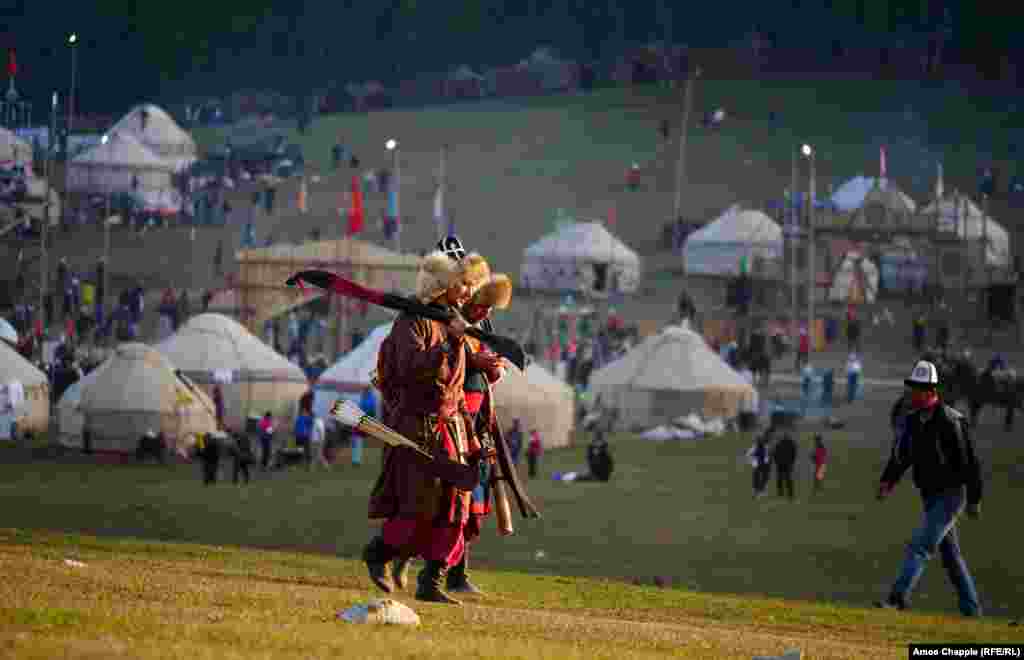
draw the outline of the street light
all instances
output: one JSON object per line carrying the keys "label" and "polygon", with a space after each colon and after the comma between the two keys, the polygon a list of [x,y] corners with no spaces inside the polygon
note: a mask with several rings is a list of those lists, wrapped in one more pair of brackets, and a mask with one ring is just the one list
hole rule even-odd
{"label": "street light", "polygon": [[805,142],[800,149],[803,156],[809,160],[808,227],[808,246],[807,250],[808,280],[807,325],[809,339],[813,341],[813,328],[815,309],[816,279],[815,213],[816,181],[815,154],[813,147]]}
{"label": "street light", "polygon": [[400,247],[399,202],[399,192],[400,174],[399,169],[398,146],[398,141],[392,138],[386,141],[385,148],[392,153],[392,171],[391,184],[394,190],[394,216],[392,219],[395,223],[394,231],[396,251],[401,251]]}

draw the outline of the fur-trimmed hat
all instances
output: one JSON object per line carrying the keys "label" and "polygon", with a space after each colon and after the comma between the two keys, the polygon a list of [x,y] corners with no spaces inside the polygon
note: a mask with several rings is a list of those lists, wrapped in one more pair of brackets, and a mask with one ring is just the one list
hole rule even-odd
{"label": "fur-trimmed hat", "polygon": [[462,279],[469,288],[471,295],[476,294],[491,278],[491,271],[488,263],[485,258],[478,253],[474,252],[469,254],[458,262],[462,276]]}
{"label": "fur-trimmed hat", "polygon": [[451,286],[457,282],[461,274],[459,264],[448,257],[444,252],[434,251],[426,255],[421,261],[417,273],[415,294],[418,299],[424,302],[432,302],[448,290]]}
{"label": "fur-trimmed hat", "polygon": [[474,304],[501,309],[507,308],[510,303],[512,294],[512,282],[508,275],[501,273],[496,273],[476,292],[471,301]]}

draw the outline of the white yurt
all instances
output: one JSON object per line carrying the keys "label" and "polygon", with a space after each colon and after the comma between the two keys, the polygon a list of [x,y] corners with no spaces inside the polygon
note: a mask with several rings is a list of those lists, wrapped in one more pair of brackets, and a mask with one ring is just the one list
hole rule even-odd
{"label": "white yurt", "polygon": [[357,402],[363,391],[370,386],[373,373],[376,369],[378,352],[381,344],[391,331],[392,323],[386,323],[376,327],[354,348],[343,356],[320,375],[314,386],[314,401],[313,406],[314,414],[318,416],[326,416],[331,405],[339,398],[346,398]]}
{"label": "white yurt", "polygon": [[13,346],[17,344],[19,340],[19,336],[16,329],[6,319],[0,318],[0,338]]}
{"label": "white yurt", "polygon": [[542,238],[525,249],[521,275],[521,284],[524,288],[542,291],[567,291],[597,293],[634,293],[639,285],[641,268],[640,257],[624,243],[612,234],[599,222],[568,222],[556,231]]}
{"label": "white yurt", "polygon": [[[504,429],[509,428],[513,419],[519,418],[525,430],[538,429],[545,447],[563,447],[569,444],[574,422],[574,392],[570,387],[539,365],[533,363],[522,373],[512,367],[494,387],[498,415]],[[378,352],[381,344],[391,331],[392,323],[377,326],[361,343],[322,374],[315,385],[314,414],[325,415],[333,402],[340,398],[346,398],[357,402],[363,390],[370,386],[373,373],[376,369]]]}
{"label": "white yurt", "polygon": [[220,384],[224,400],[226,425],[230,428],[242,428],[249,416],[261,416],[268,411],[272,412],[281,427],[281,421],[293,419],[299,399],[310,388],[303,370],[272,349],[237,322],[221,314],[205,313],[192,318],[173,335],[154,347],[162,353],[186,376],[211,396],[215,385]]}
{"label": "white yurt", "polygon": [[685,324],[670,326],[646,339],[619,359],[594,372],[590,378],[594,396],[601,396],[606,406],[613,406],[619,411],[619,423],[626,429],[644,429],[666,423],[695,411],[700,412],[706,419],[735,417],[744,404],[756,401],[756,390],[728,365],[708,346],[703,337]]}
{"label": "white yurt", "polygon": [[532,362],[523,373],[513,367],[509,369],[503,378],[494,385],[493,390],[497,406],[497,413],[501,427],[506,433],[516,418],[520,420],[524,434],[524,443],[528,440],[530,431],[537,430],[544,448],[568,447],[571,443],[571,434],[575,424],[575,394],[572,388],[538,364]]}
{"label": "white yurt", "polygon": [[875,263],[857,251],[849,251],[843,255],[842,259],[832,275],[832,280],[828,293],[829,301],[846,304],[873,304],[876,300],[879,284],[879,270]]}
{"label": "white yurt", "polygon": [[765,262],[780,259],[783,253],[783,240],[781,227],[761,211],[749,209],[745,210],[738,205],[733,205],[717,218],[689,236],[684,244],[684,268],[688,274],[730,276],[739,274],[741,258],[747,257],[751,274],[759,272]]}
{"label": "white yurt", "polygon": [[[991,216],[986,217],[982,210],[971,200],[963,195],[950,195],[921,208],[920,215],[937,219],[940,231],[955,232],[960,239],[979,245],[984,238],[987,245],[985,251],[985,262],[987,266],[998,267],[1007,267],[1011,264],[1010,240],[1007,230]],[[976,252],[972,251],[972,260],[980,263],[980,246]]]}
{"label": "white yurt", "polygon": [[148,431],[163,432],[169,445],[180,450],[186,448],[194,441],[195,435],[216,430],[215,411],[211,399],[186,379],[177,376],[170,362],[154,348],[140,343],[126,343],[118,346],[108,361],[94,378],[80,389],[78,407],[84,417],[84,427],[91,432],[92,446],[97,451],[129,452],[134,451],[140,438]]}
{"label": "white yurt", "polygon": [[[108,133],[106,141],[73,158],[68,167],[67,184],[70,191],[108,194],[118,192],[129,193],[151,190],[174,190],[173,177],[176,167],[172,162],[164,160],[152,152],[129,133]],[[132,184],[137,182],[137,188]]]}
{"label": "white yurt", "polygon": [[172,163],[176,169],[183,169],[196,160],[198,151],[196,144],[190,134],[180,127],[166,111],[152,104],[144,104],[134,108],[111,127],[107,134],[120,133],[129,134],[163,160]]}
{"label": "white yurt", "polygon": [[38,434],[44,433],[49,429],[50,410],[50,389],[46,375],[4,342],[0,342],[0,441],[12,438],[12,428],[16,428],[17,437],[21,438],[26,431]]}
{"label": "white yurt", "polygon": [[886,179],[858,175],[848,180],[835,189],[831,197],[832,204],[839,212],[848,213],[859,210],[870,204],[879,204],[889,212],[896,214],[912,214],[916,212],[917,206],[913,199],[900,190],[893,182]]}
{"label": "white yurt", "polygon": [[13,132],[0,126],[0,165],[6,162],[19,163],[26,163],[31,164],[33,160],[33,146]]}

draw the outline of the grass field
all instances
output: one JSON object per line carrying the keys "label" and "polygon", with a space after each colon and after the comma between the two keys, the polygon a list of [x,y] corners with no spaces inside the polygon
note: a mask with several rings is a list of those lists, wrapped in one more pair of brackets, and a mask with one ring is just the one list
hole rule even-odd
{"label": "grass field", "polygon": [[[477,582],[496,595],[461,613],[426,607],[424,632],[388,632],[386,639],[411,658],[440,655],[445,626],[458,621],[472,629],[469,655],[512,657],[622,657],[672,649],[686,657],[741,657],[798,644],[814,657],[860,657],[916,639],[1008,639],[1017,630],[1006,625],[1022,608],[1016,492],[1021,477],[1014,437],[984,426],[978,437],[988,479],[983,519],[963,522],[962,543],[990,618],[984,623],[963,622],[955,614],[955,597],[937,560],[925,575],[914,603],[915,615],[863,610],[886,589],[897,569],[920,505],[909,482],[885,505],[872,500],[889,435],[870,418],[880,403],[845,412],[855,428],[828,434],[834,458],[824,495],[808,497],[809,469],[801,471],[797,502],[750,498],[749,469],[738,460],[751,438],[737,434],[697,443],[649,443],[624,434],[615,438],[616,471],[611,484],[555,483],[549,473],[581,468],[583,449],[553,451],[544,456],[543,477],[528,484],[545,515],[541,521],[517,522],[517,535],[498,539],[490,526],[473,554]],[[283,654],[291,643],[297,655],[319,654],[331,644],[372,644],[370,636],[328,623],[334,611],[372,594],[357,554],[372,532],[365,520],[366,496],[377,470],[377,451],[360,470],[343,464],[329,473],[296,471],[258,476],[248,487],[223,483],[204,489],[197,465],[156,466],[98,465],[81,458],[34,459],[19,450],[0,453],[0,529],[0,553],[8,577],[0,616],[28,634],[19,648],[41,656],[68,643],[74,655],[86,655],[88,639],[108,637],[143,657],[159,657],[173,649],[215,658],[220,644],[237,641],[240,654],[261,625],[275,622],[265,641],[268,658]],[[488,620],[516,621],[514,640],[486,632]],[[95,567],[71,571],[58,560],[71,556]],[[415,656],[411,646],[429,639],[428,649]],[[242,545],[299,554],[233,549]],[[653,589],[655,576],[673,589]]]}

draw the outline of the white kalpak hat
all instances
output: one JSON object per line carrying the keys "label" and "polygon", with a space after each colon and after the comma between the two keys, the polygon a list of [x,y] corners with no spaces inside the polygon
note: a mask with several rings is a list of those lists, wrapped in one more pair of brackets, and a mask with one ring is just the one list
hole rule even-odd
{"label": "white kalpak hat", "polygon": [[937,369],[933,363],[924,360],[917,362],[910,377],[905,380],[905,384],[909,386],[928,387],[934,387],[938,385],[939,381]]}

